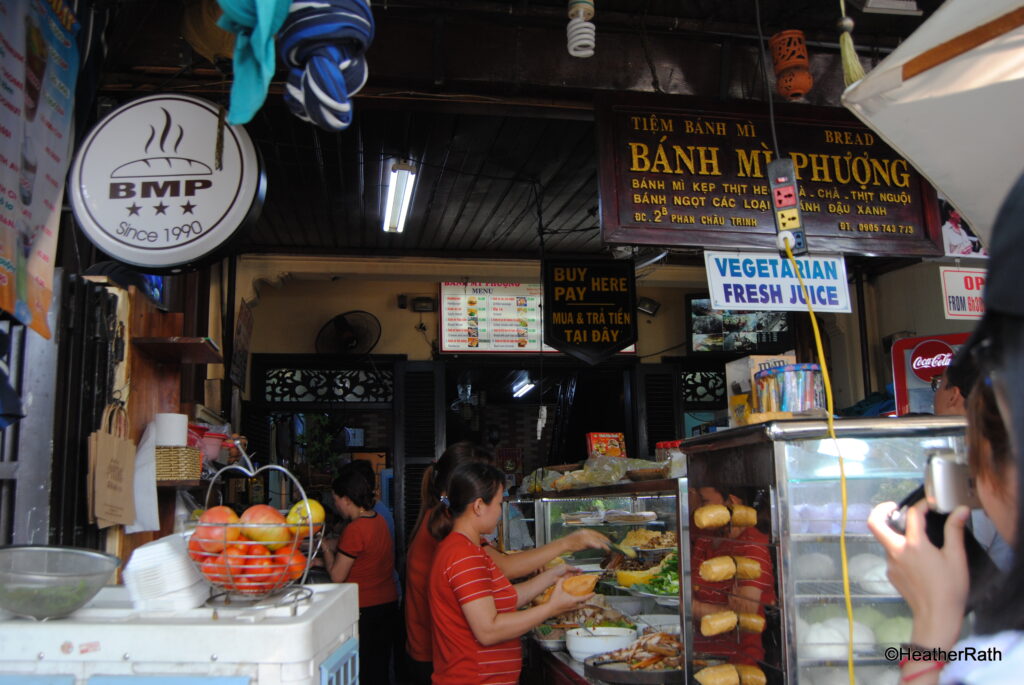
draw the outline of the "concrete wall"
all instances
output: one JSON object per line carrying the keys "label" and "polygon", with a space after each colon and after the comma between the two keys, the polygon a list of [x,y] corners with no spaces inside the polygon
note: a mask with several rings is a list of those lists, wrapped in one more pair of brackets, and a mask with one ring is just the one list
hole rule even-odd
{"label": "concrete wall", "polygon": [[[261,289],[258,304],[254,309],[254,325],[251,349],[252,353],[313,353],[317,332],[334,315],[353,310],[367,310],[381,321],[382,333],[374,354],[405,354],[412,360],[431,359],[431,342],[438,337],[438,317],[436,313],[418,313],[397,308],[398,294],[438,296],[437,283],[369,279],[340,278],[336,280],[287,280],[279,286]],[[638,314],[639,338],[637,353],[642,356],[677,346],[686,341],[685,312],[685,294],[690,291],[677,288],[640,286],[637,294],[659,300],[661,306],[655,317]],[[671,355],[685,354],[685,347],[678,347],[665,353]],[[425,335],[415,328],[421,321],[426,328]],[[658,362],[659,354],[643,361]]]}

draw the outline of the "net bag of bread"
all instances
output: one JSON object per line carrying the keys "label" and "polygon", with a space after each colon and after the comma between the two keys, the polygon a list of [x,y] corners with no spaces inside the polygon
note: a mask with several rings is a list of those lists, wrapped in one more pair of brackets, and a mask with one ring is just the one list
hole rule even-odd
{"label": "net bag of bread", "polygon": [[737,574],[737,566],[733,558],[728,556],[718,556],[707,560],[702,563],[699,569],[699,576],[704,580],[710,582],[718,582],[730,580]]}
{"label": "net bag of bread", "polygon": [[730,511],[723,505],[712,504],[699,507],[694,514],[694,521],[696,526],[703,529],[708,528],[719,528],[727,525],[730,521]]}
{"label": "net bag of bread", "polygon": [[766,676],[763,671],[758,666],[737,664],[735,666],[740,679],[740,685],[766,685]]}
{"label": "net bag of bread", "polygon": [[708,637],[724,633],[732,630],[736,627],[738,620],[736,612],[730,610],[727,610],[706,615],[701,620],[701,624],[700,629],[703,636]]}
{"label": "net bag of bread", "polygon": [[740,685],[740,681],[739,674],[736,667],[731,664],[723,664],[719,665],[706,667],[695,673],[694,677],[700,685]]}
{"label": "net bag of bread", "polygon": [[757,513],[755,509],[751,507],[743,505],[734,505],[732,508],[731,522],[733,526],[742,527],[748,527],[756,525],[757,521]]}
{"label": "net bag of bread", "polygon": [[747,580],[755,580],[760,578],[762,570],[760,562],[755,559],[748,557],[739,556],[733,557],[736,567],[736,577]]}
{"label": "net bag of bread", "polygon": [[740,613],[738,620],[739,629],[744,632],[757,633],[761,633],[764,631],[766,622],[764,617],[758,614],[750,613]]}

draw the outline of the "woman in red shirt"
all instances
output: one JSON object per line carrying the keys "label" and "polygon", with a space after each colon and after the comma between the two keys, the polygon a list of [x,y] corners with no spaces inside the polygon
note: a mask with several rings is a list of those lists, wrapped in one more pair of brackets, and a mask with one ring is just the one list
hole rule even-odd
{"label": "woman in red shirt", "polygon": [[[501,516],[504,474],[493,466],[481,463],[470,463],[459,466],[452,472],[442,506],[430,516],[434,528],[450,531],[437,547],[429,581],[429,600],[432,616],[434,670],[432,680],[435,685],[514,685],[518,683],[522,662],[519,637],[547,619],[576,607],[588,600],[592,594],[581,597],[564,592],[560,577],[569,569],[564,565],[556,566],[514,586],[479,544],[482,536],[494,530]],[[516,610],[557,582],[549,602],[520,611]]]}
{"label": "woman in red shirt", "polygon": [[[455,468],[462,464],[477,462],[493,464],[491,454],[479,446],[465,441],[450,445],[424,477],[423,504],[407,555],[406,571],[405,615],[407,639],[406,645],[417,685],[428,685],[431,681],[433,653],[432,619],[428,596],[428,586],[436,548],[449,530],[441,527],[432,532],[427,522],[431,516],[441,506],[441,498],[446,494],[448,481]],[[524,577],[537,570],[557,556],[589,547],[606,548],[609,538],[595,531],[581,530],[536,549],[523,551],[514,555],[504,555],[488,545],[484,551],[507,578],[514,579]]]}
{"label": "woman in red shirt", "polygon": [[332,485],[334,505],[342,517],[350,521],[338,539],[336,552],[329,543],[324,543],[325,566],[334,582],[356,583],[359,588],[359,639],[361,680],[365,683],[391,684],[390,667],[392,655],[393,634],[399,623],[397,588],[393,579],[394,563],[393,544],[386,522],[373,510],[374,498],[372,487],[360,471],[349,464],[342,468]]}

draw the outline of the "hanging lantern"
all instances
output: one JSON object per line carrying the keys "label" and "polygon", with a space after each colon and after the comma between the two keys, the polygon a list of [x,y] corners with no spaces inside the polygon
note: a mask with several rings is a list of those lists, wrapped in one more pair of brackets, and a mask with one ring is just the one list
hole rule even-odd
{"label": "hanging lantern", "polygon": [[788,100],[798,100],[804,98],[813,85],[813,78],[808,69],[809,62],[804,34],[799,30],[786,30],[773,35],[769,41],[777,81],[775,90]]}

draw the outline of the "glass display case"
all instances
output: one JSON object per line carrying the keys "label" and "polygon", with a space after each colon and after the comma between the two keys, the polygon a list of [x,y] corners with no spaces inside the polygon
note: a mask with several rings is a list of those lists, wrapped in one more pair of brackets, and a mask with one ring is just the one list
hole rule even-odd
{"label": "glass display case", "polygon": [[[841,489],[838,454],[844,459],[848,505],[846,543],[854,621],[854,655],[858,681],[883,685],[899,682],[898,665],[883,658],[884,648],[910,640],[909,609],[887,579],[884,551],[867,529],[866,519],[874,504],[888,500],[898,501],[921,483],[928,448],[946,447],[963,454],[964,419],[957,417],[917,417],[897,419],[851,419],[836,421],[837,441],[828,437],[826,421],[781,421],[740,428],[685,441],[682,446],[687,455],[690,491],[679,498],[680,518],[689,521],[692,582],[681,608],[683,624],[696,626],[687,636],[687,677],[714,662],[758,663],[771,683],[846,683],[847,628],[840,551]],[[740,579],[739,563],[732,579],[727,581],[701,562],[724,556],[755,559],[769,567],[756,581]],[[701,617],[734,608],[740,618],[737,628],[706,637]],[[718,503],[727,505],[733,520],[721,526],[698,507]],[[747,627],[761,628],[759,637],[744,631],[744,614],[761,616],[764,621],[749,620]],[[737,510],[747,506],[745,525],[735,526]],[[712,620],[707,632],[717,632]]]}
{"label": "glass display case", "polygon": [[[846,682],[847,627],[840,556],[841,490],[837,453],[844,458],[848,501],[846,543],[854,621],[854,654],[857,682],[885,685],[899,682],[898,665],[884,659],[884,648],[910,640],[910,609],[887,580],[884,551],[867,529],[866,519],[874,504],[888,500],[898,501],[921,483],[928,449],[945,447],[963,454],[965,422],[961,417],[913,417],[896,419],[843,419],[835,422],[837,441],[828,438],[826,421],[780,421],[733,429],[691,439],[681,445],[687,456],[687,477],[541,494],[533,499],[512,502],[536,546],[570,533],[578,527],[561,515],[600,510],[655,511],[658,518],[642,527],[678,532],[679,597],[675,600],[622,589],[607,574],[599,587],[607,594],[634,594],[648,602],[638,611],[659,613],[678,612],[687,655],[685,681],[693,683],[700,669],[724,663],[755,664],[763,671],[768,682],[807,685]],[[730,518],[724,526],[708,527],[699,508],[724,502]],[[635,526],[602,522],[578,524],[599,530],[618,541]],[[736,624],[720,623],[721,616],[710,619],[705,629],[704,617],[730,610],[737,614]],[[599,551],[591,550],[573,555],[575,562],[598,561]],[[735,525],[738,510],[747,518]]]}

